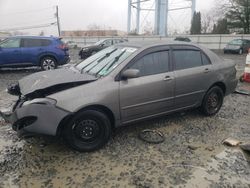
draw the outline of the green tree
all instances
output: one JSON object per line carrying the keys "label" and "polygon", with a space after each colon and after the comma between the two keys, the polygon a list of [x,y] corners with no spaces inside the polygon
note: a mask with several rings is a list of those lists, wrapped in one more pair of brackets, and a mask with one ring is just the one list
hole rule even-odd
{"label": "green tree", "polygon": [[250,33],[250,0],[227,0],[227,2],[222,6],[225,8],[225,12],[226,12],[225,16],[227,19],[229,28],[236,29],[242,29],[246,35]]}
{"label": "green tree", "polygon": [[228,34],[229,32],[228,28],[228,24],[227,19],[223,18],[225,19],[219,19],[217,22],[217,24],[214,24],[212,33],[215,34]]}
{"label": "green tree", "polygon": [[201,13],[199,12],[195,12],[192,19],[191,28],[190,33],[193,34],[201,34]]}

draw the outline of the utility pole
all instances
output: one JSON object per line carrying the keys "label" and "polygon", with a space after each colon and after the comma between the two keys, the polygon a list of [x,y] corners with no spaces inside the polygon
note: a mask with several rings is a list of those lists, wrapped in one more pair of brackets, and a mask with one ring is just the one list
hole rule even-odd
{"label": "utility pole", "polygon": [[191,21],[193,18],[194,14],[196,10],[196,0],[191,0],[192,5],[191,6],[191,15],[192,13],[191,17]]}
{"label": "utility pole", "polygon": [[158,35],[163,36],[167,36],[168,34],[168,20],[169,4],[169,0],[156,0],[155,7],[155,34]]}
{"label": "utility pole", "polygon": [[61,36],[61,32],[60,23],[59,13],[58,8],[58,4],[56,7],[56,16],[57,22],[58,32],[59,38]]}
{"label": "utility pole", "polygon": [[129,34],[131,30],[131,6],[132,0],[128,0],[128,16],[127,20],[128,18],[127,23],[127,33]]}
{"label": "utility pole", "polygon": [[140,5],[141,1],[142,0],[137,0],[137,8],[136,23],[136,33],[139,34],[140,28],[140,18],[141,4]]}

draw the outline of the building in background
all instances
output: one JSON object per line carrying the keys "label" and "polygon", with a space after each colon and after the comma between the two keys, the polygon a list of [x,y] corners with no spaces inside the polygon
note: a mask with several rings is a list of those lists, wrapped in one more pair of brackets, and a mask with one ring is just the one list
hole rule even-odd
{"label": "building in background", "polygon": [[11,36],[12,35],[8,32],[0,32],[0,38],[3,38]]}
{"label": "building in background", "polygon": [[61,36],[64,37],[71,37],[88,36],[123,36],[127,35],[127,33],[123,31],[115,30],[73,30],[71,31],[61,31]]}

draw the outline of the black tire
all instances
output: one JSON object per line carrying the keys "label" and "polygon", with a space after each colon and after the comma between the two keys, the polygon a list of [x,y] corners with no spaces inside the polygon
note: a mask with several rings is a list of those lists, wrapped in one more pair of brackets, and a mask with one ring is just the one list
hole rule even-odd
{"label": "black tire", "polygon": [[212,116],[219,112],[223,103],[224,98],[224,94],[222,89],[220,87],[216,86],[213,87],[209,89],[204,97],[201,108],[202,112],[207,116]]}
{"label": "black tire", "polygon": [[105,145],[108,141],[110,139],[112,130],[111,129],[111,124],[109,118],[103,113],[98,111],[92,110],[88,110],[77,113],[71,120],[70,120],[68,124],[64,126],[63,135],[64,139],[69,146],[74,149],[81,152],[87,152],[96,150],[100,148]]}
{"label": "black tire", "polygon": [[49,56],[46,56],[42,58],[40,62],[41,69],[44,70],[53,70],[57,68],[57,62],[54,58]]}

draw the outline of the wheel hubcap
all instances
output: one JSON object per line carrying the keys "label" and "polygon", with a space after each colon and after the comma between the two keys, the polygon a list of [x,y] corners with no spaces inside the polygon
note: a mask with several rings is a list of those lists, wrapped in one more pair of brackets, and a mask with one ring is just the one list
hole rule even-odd
{"label": "wheel hubcap", "polygon": [[51,59],[45,59],[43,62],[43,66],[44,70],[51,70],[55,69],[55,62]]}
{"label": "wheel hubcap", "polygon": [[209,96],[208,101],[208,107],[210,111],[216,111],[218,109],[219,105],[219,98],[218,94],[214,93],[213,93]]}
{"label": "wheel hubcap", "polygon": [[78,138],[79,138],[84,141],[90,141],[94,139],[98,136],[99,132],[99,127],[96,121],[92,120],[82,120],[81,122],[77,123],[74,127],[74,132]]}

